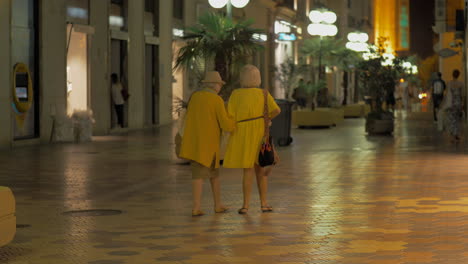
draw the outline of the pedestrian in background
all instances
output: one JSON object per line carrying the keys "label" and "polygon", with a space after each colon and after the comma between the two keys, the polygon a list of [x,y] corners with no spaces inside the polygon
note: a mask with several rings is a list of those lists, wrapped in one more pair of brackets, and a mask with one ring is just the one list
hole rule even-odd
{"label": "pedestrian in background", "polygon": [[124,127],[124,108],[125,100],[123,96],[123,88],[118,76],[116,73],[112,73],[111,76],[111,82],[112,82],[111,86],[112,100],[117,117],[117,121],[118,125],[122,128]]}
{"label": "pedestrian in background", "polygon": [[442,79],[442,73],[438,72],[435,77],[435,78],[432,82],[431,89],[433,106],[434,120],[435,121],[437,121],[437,115],[441,103],[444,98],[444,93],[446,88],[446,84],[445,83]]}
{"label": "pedestrian in background", "polygon": [[385,90],[385,100],[387,108],[388,111],[395,112],[395,106],[396,102],[394,94],[394,85],[391,85],[393,86],[386,89]]}
{"label": "pedestrian in background", "polygon": [[457,69],[452,72],[453,80],[449,81],[448,83],[446,96],[445,96],[441,105],[441,116],[446,118],[443,118],[444,127],[451,137],[451,142],[458,142],[461,138],[461,133],[462,119],[464,114],[463,105],[464,100],[463,95],[463,90],[464,86],[463,82],[459,81],[458,78],[461,72]]}
{"label": "pedestrian in background", "polygon": [[308,94],[307,93],[307,87],[303,79],[300,79],[298,84],[297,88],[294,89],[292,97],[296,102],[299,107],[302,108],[306,107],[307,103]]}
{"label": "pedestrian in background", "polygon": [[[237,128],[231,135],[228,141],[224,162],[224,167],[229,168],[243,168],[243,192],[244,196],[242,208],[238,210],[239,215],[248,213],[254,174],[256,175],[257,185],[259,192],[262,212],[270,212],[274,209],[269,205],[267,200],[268,178],[271,168],[263,168],[258,165],[258,158],[261,145],[265,130],[265,125],[263,116],[264,108],[264,91],[260,88],[261,78],[259,70],[254,65],[247,65],[242,68],[240,75],[240,83],[242,88],[234,90],[228,102],[228,111],[229,115],[233,116],[237,124]],[[275,117],[280,113],[280,109],[270,94],[267,94],[267,101],[269,112],[269,116],[271,119]]]}
{"label": "pedestrian in background", "polygon": [[218,72],[211,71],[206,73],[203,83],[203,89],[192,94],[188,104],[182,141],[179,155],[180,157],[191,161],[193,203],[192,212],[192,216],[200,216],[205,213],[201,210],[201,199],[204,179],[210,180],[214,203],[214,209],[215,213],[224,213],[228,209],[221,203],[219,172],[220,146],[221,130],[232,131],[235,129],[235,122],[228,117],[223,99],[218,94],[225,83],[221,78]]}

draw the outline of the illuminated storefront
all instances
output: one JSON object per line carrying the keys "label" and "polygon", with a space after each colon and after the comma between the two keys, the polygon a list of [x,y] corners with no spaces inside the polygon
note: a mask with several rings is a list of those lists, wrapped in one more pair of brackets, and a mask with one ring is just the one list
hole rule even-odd
{"label": "illuminated storefront", "polygon": [[67,78],[66,92],[67,96],[67,114],[71,116],[76,111],[89,110],[89,70],[88,55],[89,47],[88,34],[93,34],[93,28],[87,26],[89,23],[89,1],[69,0],[67,7],[67,64],[66,68]]}
{"label": "illuminated storefront", "polygon": [[409,24],[409,0],[388,0],[384,1],[374,0],[374,13],[375,35],[374,43],[378,44],[380,38],[385,38],[386,52],[391,53],[397,52],[399,53],[408,51],[410,47],[409,36],[410,31]]}
{"label": "illuminated storefront", "polygon": [[[292,24],[284,20],[276,20],[274,26],[274,30],[276,37],[275,42],[276,46],[274,56],[275,54],[275,67],[280,68],[281,64],[285,62],[289,59],[294,59],[294,42],[297,38],[293,31],[294,27]],[[272,91],[276,98],[286,98],[286,92],[283,87],[278,80],[276,80],[275,87],[275,91]]]}

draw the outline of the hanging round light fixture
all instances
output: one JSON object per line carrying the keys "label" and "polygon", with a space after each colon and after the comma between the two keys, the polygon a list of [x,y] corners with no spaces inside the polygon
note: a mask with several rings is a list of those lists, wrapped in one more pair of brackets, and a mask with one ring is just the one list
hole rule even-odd
{"label": "hanging round light fixture", "polygon": [[336,14],[335,13],[330,11],[325,11],[327,12],[323,12],[322,15],[323,22],[324,22],[328,24],[332,24],[336,22],[337,18]]}
{"label": "hanging round light fixture", "polygon": [[244,8],[249,2],[249,0],[231,0],[231,3],[234,7],[239,8]]}
{"label": "hanging round light fixture", "polygon": [[229,0],[208,0],[209,4],[214,8],[223,8],[226,4],[227,6],[227,4]]}

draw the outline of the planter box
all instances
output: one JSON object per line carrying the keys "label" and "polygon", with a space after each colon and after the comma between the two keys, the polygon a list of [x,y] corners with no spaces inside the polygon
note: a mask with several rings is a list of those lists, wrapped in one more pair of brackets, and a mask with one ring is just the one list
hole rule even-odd
{"label": "planter box", "polygon": [[0,186],[0,247],[5,245],[11,242],[15,236],[16,230],[15,202],[14,196],[9,188]]}
{"label": "planter box", "polygon": [[363,117],[367,115],[370,111],[370,106],[367,104],[363,104],[359,103],[357,104],[352,104],[343,106],[344,113],[344,117]]}
{"label": "planter box", "polygon": [[382,119],[384,120],[376,119],[368,119],[370,118],[366,119],[366,132],[369,134],[392,134],[394,129],[394,120],[392,119]]}
{"label": "planter box", "polygon": [[331,111],[333,115],[334,125],[338,125],[340,123],[344,120],[344,109],[341,107],[337,108],[317,108],[314,110],[319,111]]}
{"label": "planter box", "polygon": [[336,112],[332,111],[328,108],[319,108],[313,111],[308,110],[292,111],[292,124],[299,127],[328,127],[336,125],[338,118]]}

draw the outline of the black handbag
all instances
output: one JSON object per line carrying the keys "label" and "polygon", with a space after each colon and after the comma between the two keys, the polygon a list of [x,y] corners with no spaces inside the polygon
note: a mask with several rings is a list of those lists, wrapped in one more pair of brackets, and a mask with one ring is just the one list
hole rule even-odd
{"label": "black handbag", "polygon": [[273,137],[269,136],[268,141],[262,143],[259,154],[259,159],[258,161],[260,166],[263,167],[270,166],[276,164],[275,154],[275,150],[273,145],[272,142],[272,138]]}
{"label": "black handbag", "polygon": [[266,89],[263,90],[264,94],[264,135],[261,147],[259,153],[258,164],[262,167],[270,166],[276,164],[278,157],[275,151],[272,138],[270,135],[269,126],[270,121],[268,107],[268,93]]}

